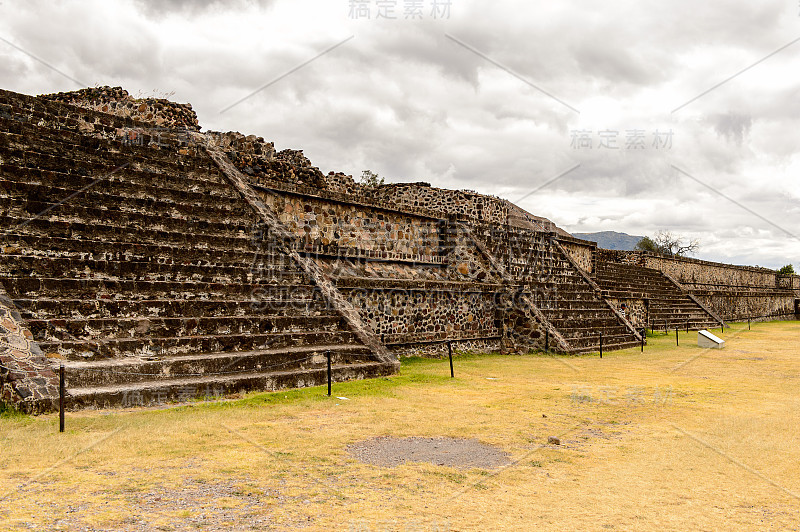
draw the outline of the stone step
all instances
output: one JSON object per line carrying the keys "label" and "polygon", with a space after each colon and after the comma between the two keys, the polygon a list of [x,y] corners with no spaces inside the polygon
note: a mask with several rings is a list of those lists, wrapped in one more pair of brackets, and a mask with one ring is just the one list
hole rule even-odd
{"label": "stone step", "polygon": [[144,244],[178,246],[193,248],[218,250],[257,251],[249,237],[225,237],[187,232],[162,231],[151,228],[131,226],[119,226],[111,224],[89,224],[76,221],[68,221],[54,220],[43,217],[33,218],[22,218],[10,215],[0,218],[0,232],[7,231],[11,233],[39,237],[56,237],[78,239],[120,241],[128,242],[132,241]]}
{"label": "stone step", "polygon": [[87,224],[109,224],[151,228],[157,230],[185,233],[189,232],[209,234],[219,237],[253,238],[256,227],[255,220],[230,217],[224,220],[211,220],[198,216],[189,217],[175,216],[167,212],[142,211],[126,208],[122,210],[96,206],[86,207],[69,202],[63,203],[31,201],[25,200],[19,201],[14,198],[0,198],[0,209],[7,215],[22,219],[27,219],[40,214],[49,220],[70,221],[77,221]]}
{"label": "stone step", "polygon": [[607,307],[592,309],[577,308],[571,309],[561,307],[557,307],[551,310],[562,314],[562,315],[571,319],[583,319],[588,320],[608,318],[612,318],[616,320],[615,314]]}
{"label": "stone step", "polygon": [[623,274],[630,273],[646,275],[660,275],[659,270],[633,264],[617,264],[610,262],[599,260],[597,263],[597,271],[602,272],[616,273]]}
{"label": "stone step", "polygon": [[654,323],[658,323],[666,321],[699,321],[703,322],[714,321],[711,317],[706,314],[696,313],[688,313],[674,312],[672,313],[655,315],[651,314],[649,316],[649,320]]}
{"label": "stone step", "polygon": [[[564,299],[557,299],[557,308],[566,311],[599,311],[606,312],[609,308],[602,300],[596,299],[585,300],[583,299],[570,300]],[[538,302],[543,304],[553,300],[541,300]],[[538,301],[534,300],[534,304]]]}
{"label": "stone step", "polygon": [[[604,353],[614,351],[639,347],[640,345],[640,340],[633,341],[619,342],[607,344],[604,339],[603,349]],[[576,347],[567,352],[570,354],[580,354],[597,352],[599,349],[599,341],[597,344],[585,346]]]}
{"label": "stone step", "polygon": [[627,298],[656,299],[667,301],[674,301],[684,299],[685,297],[681,292],[675,291],[664,291],[648,289],[644,290],[637,288],[626,289],[623,287],[607,288],[600,284],[600,287],[608,290],[609,297],[614,298]]}
{"label": "stone step", "polygon": [[[594,346],[600,347],[599,346],[600,339],[598,334],[588,334],[581,336],[565,336],[565,339],[570,346],[574,348],[580,348]],[[603,333],[603,344],[604,348],[611,345],[631,342],[636,343],[638,342],[633,334],[607,334]]]}
{"label": "stone step", "polygon": [[596,275],[597,283],[603,283],[617,285],[648,286],[667,287],[673,289],[676,287],[663,276],[653,277],[637,277],[633,276],[617,277],[608,276],[601,274]]}
{"label": "stone step", "polygon": [[[713,321],[694,320],[689,322],[689,330],[692,331],[697,330],[718,328],[720,323]],[[667,322],[667,330],[671,332],[677,327],[679,331],[686,331],[686,321],[676,320],[678,321]],[[663,322],[650,322],[647,329],[664,331],[664,326]]]}
{"label": "stone step", "polygon": [[178,282],[190,281],[212,283],[257,283],[265,279],[271,283],[277,282],[292,285],[310,283],[307,277],[298,267],[287,269],[278,264],[267,262],[261,262],[251,266],[171,264],[148,262],[107,260],[16,255],[6,254],[0,267],[0,277],[19,277],[23,275],[48,278],[60,277],[75,279],[95,278],[113,280],[144,280]]}
{"label": "stone step", "polygon": [[[226,181],[213,162],[202,150],[196,155],[182,155],[175,149],[161,149],[155,147],[124,144],[120,141],[101,139],[94,136],[57,129],[35,126],[0,117],[3,124],[10,124],[9,128],[0,127],[0,129],[7,130],[7,134],[0,142],[0,149],[15,154],[17,158],[25,159],[28,155],[32,158],[39,154],[54,158],[65,168],[77,168],[111,164],[116,167],[129,162],[132,166],[175,175],[186,175],[194,179],[214,180],[222,183]],[[65,158],[65,153],[77,155],[79,157]],[[19,143],[20,136],[25,139],[23,143]],[[116,130],[112,136],[116,139]]]}
{"label": "stone step", "polygon": [[111,318],[67,318],[45,319],[37,318],[27,320],[28,328],[37,342],[57,341],[92,340],[107,338],[132,338],[145,339],[153,336],[166,338],[177,337],[223,335],[262,334],[317,331],[337,331],[346,329],[347,325],[338,314],[327,314],[313,317],[309,316],[228,316],[205,317]]}
{"label": "stone step", "polygon": [[598,284],[612,286],[638,287],[656,289],[676,290],[676,286],[665,278],[664,277],[650,278],[632,278],[628,277],[622,278],[608,278],[599,274],[595,279]]}
{"label": "stone step", "polygon": [[593,292],[574,292],[564,293],[556,290],[555,295],[552,299],[560,304],[562,302],[576,302],[578,301],[586,303],[591,302],[604,302]]}
{"label": "stone step", "polygon": [[126,132],[117,130],[122,128],[113,128],[109,131],[97,132],[84,131],[22,120],[0,112],[0,128],[9,134],[4,141],[10,145],[19,143],[19,137],[35,139],[33,142],[22,146],[46,151],[54,146],[62,147],[66,152],[79,154],[85,157],[91,157],[106,152],[115,155],[123,154],[130,157],[144,152],[146,157],[152,153],[152,159],[163,163],[175,165],[173,170],[177,172],[184,170],[186,166],[205,167],[208,160],[203,153],[192,149],[182,153],[177,148],[190,148],[186,131],[175,129],[163,129],[155,133],[143,132],[143,127],[127,128],[128,130],[139,129],[142,134],[134,143],[126,136]]}
{"label": "stone step", "polygon": [[[79,190],[136,199],[155,198],[164,203],[186,203],[211,207],[215,205],[229,209],[241,200],[239,195],[232,189],[216,183],[210,188],[205,183],[189,179],[182,183],[173,183],[166,180],[163,175],[107,166],[91,171],[87,169],[80,169],[69,172],[63,172],[56,169],[46,169],[20,166],[17,158],[9,159],[7,154],[0,150],[4,162],[0,167],[0,175],[7,182],[4,186],[10,195],[37,194],[39,198],[47,197],[47,191],[52,190],[51,197],[64,197]],[[72,190],[64,195],[63,189]],[[32,160],[27,164],[36,164]],[[17,185],[12,187],[10,183]]]}
{"label": "stone step", "polygon": [[678,311],[668,312],[650,313],[649,318],[653,321],[658,321],[662,322],[666,319],[667,320],[683,319],[684,320],[688,319],[692,320],[709,321],[717,321],[711,316],[704,312],[694,311],[692,312]]}
{"label": "stone step", "polygon": [[212,221],[226,221],[240,225],[251,225],[256,219],[255,211],[243,200],[238,198],[213,196],[197,193],[177,191],[170,195],[168,191],[153,187],[149,190],[135,187],[131,184],[126,191],[120,184],[102,180],[102,174],[93,176],[97,183],[93,186],[84,190],[68,182],[59,187],[22,182],[11,180],[0,165],[0,189],[4,198],[8,198],[4,203],[5,209],[16,204],[32,215],[42,212],[27,207],[27,203],[42,204],[60,204],[67,201],[71,204],[91,208],[100,205],[116,211],[137,211],[157,214],[162,213],[170,217]]}
{"label": "stone step", "polygon": [[591,290],[591,287],[585,283],[583,279],[576,276],[572,278],[551,278],[541,277],[523,278],[518,282],[535,286],[550,286],[565,290],[566,291],[582,291]]}
{"label": "stone step", "polygon": [[[111,175],[106,177],[106,181],[114,183],[127,183],[143,186],[152,186],[186,190],[193,192],[224,197],[237,197],[236,191],[231,188],[228,180],[217,174],[216,170],[211,172],[203,171],[165,171],[157,172],[138,169],[140,165],[132,163]],[[102,157],[97,163],[90,165],[91,169],[82,167],[80,173],[41,169],[35,167],[15,165],[5,160],[2,166],[3,174],[7,175],[11,180],[36,183],[57,186],[59,182],[70,181],[83,188],[97,179],[83,174],[100,172],[104,176],[109,166],[108,160]],[[0,154],[4,149],[0,147]]]}
{"label": "stone step", "polygon": [[228,352],[147,359],[135,357],[94,362],[65,362],[65,379],[67,389],[94,387],[103,387],[183,378],[225,376],[246,373],[313,369],[327,365],[326,351],[330,351],[332,365],[356,364],[374,362],[374,357],[368,348],[358,345],[319,345],[307,347],[241,352]]}
{"label": "stone step", "polygon": [[98,260],[133,260],[143,262],[186,264],[225,265],[229,264],[248,265],[263,261],[280,265],[288,269],[296,268],[295,263],[276,246],[266,242],[260,244],[258,248],[254,247],[244,250],[217,249],[196,247],[188,248],[184,246],[159,243],[146,243],[127,241],[112,241],[92,239],[77,239],[65,237],[32,235],[16,233],[5,233],[0,250],[6,253],[31,255],[47,257],[52,256],[87,258]]}
{"label": "stone step", "polygon": [[52,354],[68,360],[99,360],[132,356],[148,357],[155,356],[179,356],[192,354],[235,351],[250,351],[304,346],[358,343],[354,334],[348,331],[301,331],[284,333],[208,335],[203,336],[131,338],[101,338],[83,341],[49,341],[39,342],[39,346],[45,354]]}
{"label": "stone step", "polygon": [[603,324],[592,324],[584,322],[585,323],[576,323],[563,329],[563,334],[567,337],[592,337],[596,336],[601,332],[605,335],[633,335],[629,329],[619,322]]}
{"label": "stone step", "polygon": [[36,278],[26,277],[0,277],[0,281],[13,299],[49,298],[56,299],[64,298],[69,299],[79,298],[92,299],[133,299],[132,294],[143,299],[177,299],[184,300],[237,299],[248,300],[265,298],[270,299],[285,293],[287,297],[298,297],[304,292],[310,295],[315,290],[313,286],[299,284],[292,286],[265,282],[256,284],[240,283],[236,284],[221,283],[127,280]]}
{"label": "stone step", "polygon": [[322,298],[318,291],[304,297],[289,297],[288,293],[275,294],[278,297],[247,300],[229,300],[119,299],[19,299],[13,300],[24,319],[57,319],[136,318],[153,318],[179,316],[187,318],[229,316],[270,316],[278,313],[284,316],[318,316],[329,313],[332,309]]}
{"label": "stone step", "polygon": [[685,295],[681,294],[680,296],[670,297],[655,297],[651,298],[651,305],[668,308],[668,307],[681,306],[695,308],[700,308],[695,302]]}
{"label": "stone step", "polygon": [[[215,398],[251,390],[259,390],[270,391],[321,385],[327,382],[327,369],[323,365],[314,369],[269,372],[265,373],[247,373],[224,376],[202,377],[171,379],[98,388],[75,388],[68,390],[67,403],[69,409],[126,407],[139,406],[157,406],[169,402],[184,402],[195,399]],[[339,382],[390,375],[394,372],[392,366],[375,362],[362,364],[351,364],[332,366],[332,381]]]}
{"label": "stone step", "polygon": [[627,330],[619,321],[616,316],[610,313],[607,317],[590,319],[574,316],[565,315],[557,311],[553,312],[545,312],[544,313],[547,318],[553,325],[561,330],[575,330],[581,328],[590,328],[594,330],[613,328],[620,328]]}
{"label": "stone step", "polygon": [[651,305],[650,310],[650,315],[655,316],[667,316],[676,313],[693,314],[705,316],[709,316],[706,312],[698,306],[681,305],[671,306],[655,306]]}

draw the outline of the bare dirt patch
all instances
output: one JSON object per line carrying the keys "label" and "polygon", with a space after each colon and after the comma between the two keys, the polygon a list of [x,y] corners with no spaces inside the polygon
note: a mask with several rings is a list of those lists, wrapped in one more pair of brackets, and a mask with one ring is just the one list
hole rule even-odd
{"label": "bare dirt patch", "polygon": [[460,469],[493,469],[510,463],[509,455],[496,447],[471,439],[416,437],[399,438],[391,437],[378,437],[348,446],[348,452],[364,463],[381,466],[392,467],[409,462],[427,462],[435,465],[452,467]]}

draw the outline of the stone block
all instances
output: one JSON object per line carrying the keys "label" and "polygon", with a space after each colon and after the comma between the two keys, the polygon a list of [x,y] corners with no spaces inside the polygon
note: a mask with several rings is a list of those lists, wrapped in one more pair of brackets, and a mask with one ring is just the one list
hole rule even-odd
{"label": "stone block", "polygon": [[720,349],[724,347],[725,341],[713,334],[706,330],[699,330],[698,333],[698,346],[705,348],[713,348]]}

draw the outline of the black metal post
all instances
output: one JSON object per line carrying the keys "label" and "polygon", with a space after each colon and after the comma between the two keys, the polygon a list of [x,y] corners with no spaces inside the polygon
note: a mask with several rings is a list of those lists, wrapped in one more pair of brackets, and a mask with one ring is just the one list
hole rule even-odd
{"label": "black metal post", "polygon": [[646,329],[647,328],[642,328],[641,335],[642,333],[641,340],[641,352],[643,353],[645,343]]}
{"label": "black metal post", "polygon": [[721,331],[724,335],[724,322],[722,322],[721,327]]}
{"label": "black metal post", "polygon": [[452,355],[452,350],[451,341],[447,342],[449,360],[450,368],[451,378],[454,378],[453,360]]}
{"label": "black metal post", "polygon": [[63,364],[61,364],[59,370],[59,432],[63,433],[65,430],[65,369]]}
{"label": "black metal post", "polygon": [[680,345],[679,344],[679,332],[678,327],[675,328],[676,334],[676,346]]}
{"label": "black metal post", "polygon": [[603,335],[601,331],[599,334],[599,354],[601,359],[602,359],[603,353]]}
{"label": "black metal post", "polygon": [[688,335],[689,332],[689,322],[687,319],[686,326],[686,331]]}
{"label": "black metal post", "polygon": [[749,317],[748,320],[748,330],[751,330],[751,321]]}
{"label": "black metal post", "polygon": [[327,363],[327,370],[328,396],[332,396],[332,379],[331,356],[331,351],[327,349],[326,353]]}

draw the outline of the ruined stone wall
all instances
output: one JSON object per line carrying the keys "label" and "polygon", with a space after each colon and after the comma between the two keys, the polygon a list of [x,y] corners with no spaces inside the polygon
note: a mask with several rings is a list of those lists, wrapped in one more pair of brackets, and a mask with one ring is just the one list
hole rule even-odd
{"label": "ruined stone wall", "polygon": [[42,99],[60,102],[117,116],[160,127],[200,130],[197,117],[190,104],[179,104],[166,99],[148,98],[134,98],[125,90],[120,87],[111,87],[105,86],[85,89],[76,91],[42,95]]}
{"label": "ruined stone wall", "polygon": [[562,246],[578,265],[581,269],[590,274],[594,272],[594,265],[597,247],[595,243],[572,238],[568,238],[560,236],[558,239]]}
{"label": "ruined stone wall", "polygon": [[780,277],[776,271],[764,268],[732,265],[682,257],[668,257],[640,251],[624,251],[597,249],[597,260],[644,266],[664,272],[680,283],[701,301],[724,319],[729,321],[768,316],[774,319],[798,319],[794,315],[794,299],[800,296],[792,287],[798,282],[799,276]]}
{"label": "ruined stone wall", "polygon": [[777,273],[773,270],[762,268],[730,265],[681,257],[665,257],[649,254],[644,258],[644,266],[667,273],[690,289],[700,289],[705,286],[712,287],[767,288],[777,288]]}
{"label": "ruined stone wall", "polygon": [[[616,309],[623,313],[636,329],[647,327],[647,308],[643,299],[639,298],[611,298],[606,301]],[[626,304],[626,308],[623,312],[622,305]]]}
{"label": "ruined stone wall", "polygon": [[[456,341],[461,348],[499,349],[512,336],[516,347],[541,348],[542,338],[538,324],[527,315],[514,316],[512,312],[501,312],[498,301],[507,290],[462,225],[438,218],[414,213],[427,211],[417,208],[406,211],[377,207],[362,196],[353,196],[296,185],[279,188],[273,180],[272,187],[259,189],[259,195],[287,229],[297,237],[298,249],[314,258],[319,266],[354,307],[358,308],[365,322],[395,352],[402,354],[441,354],[443,341]],[[387,202],[376,200],[381,206]]]}
{"label": "ruined stone wall", "polygon": [[778,286],[783,289],[788,289],[797,292],[797,296],[800,297],[800,275],[778,275]]}
{"label": "ruined stone wall", "polygon": [[[503,316],[498,313],[497,299],[503,290],[486,261],[463,231],[443,220],[361,203],[361,197],[346,198],[343,194],[323,193],[337,199],[327,199],[320,190],[314,195],[298,192],[299,186],[289,193],[274,189],[262,189],[259,193],[265,204],[276,213],[282,224],[297,237],[298,249],[314,257],[319,267],[336,283],[336,287],[360,313],[365,322],[394,351],[400,354],[441,353],[441,341],[457,341],[461,347],[499,348],[504,329]],[[526,323],[521,335],[536,336],[535,326]]]}
{"label": "ruined stone wall", "polygon": [[25,326],[24,321],[0,285],[0,402],[27,413],[37,414],[57,409],[58,387],[58,380],[49,361],[33,340],[33,335]]}
{"label": "ruined stone wall", "polygon": [[506,224],[508,216],[508,209],[505,201],[495,197],[483,195],[471,191],[461,190],[449,190],[432,187],[426,183],[406,183],[402,184],[391,184],[378,187],[374,192],[376,197],[396,205],[399,210],[413,210],[419,208],[440,213],[444,216],[465,219],[472,219],[489,223]]}
{"label": "ruined stone wall", "polygon": [[389,346],[400,344],[414,344],[433,341],[458,340],[500,339],[502,333],[502,318],[497,312],[494,287],[488,286],[436,287],[420,283],[409,284],[399,283],[391,287],[374,286],[365,281],[364,286],[341,289],[361,312],[362,316],[376,333],[380,334]]}
{"label": "ruined stone wall", "polygon": [[610,250],[597,247],[596,252],[596,260],[621,264],[640,266],[646,266],[645,262],[648,253],[639,251],[632,251]]}
{"label": "ruined stone wall", "polygon": [[787,320],[800,319],[800,316],[795,315],[795,302],[796,297],[792,292],[782,291],[752,291],[728,289],[722,289],[692,291],[696,298],[716,312],[726,321],[733,321],[751,319],[755,321],[774,320]]}
{"label": "ruined stone wall", "polygon": [[443,218],[473,219],[496,224],[507,223],[509,210],[508,202],[499,198],[464,190],[451,190],[432,187],[427,183],[405,183],[368,186],[355,181],[352,176],[341,173],[330,173],[326,176],[306,158],[301,150],[286,150],[275,152],[274,145],[260,137],[248,136],[233,132],[222,133],[212,132],[207,135],[209,141],[223,149],[241,172],[249,176],[254,184],[267,187],[335,197],[368,205],[390,207],[399,211]]}
{"label": "ruined stone wall", "polygon": [[441,261],[439,226],[438,220],[389,211],[355,203],[346,203],[297,194],[281,194],[270,193],[261,195],[265,202],[278,216],[281,222],[297,236],[304,250],[335,255],[374,257],[397,260],[433,262]]}

